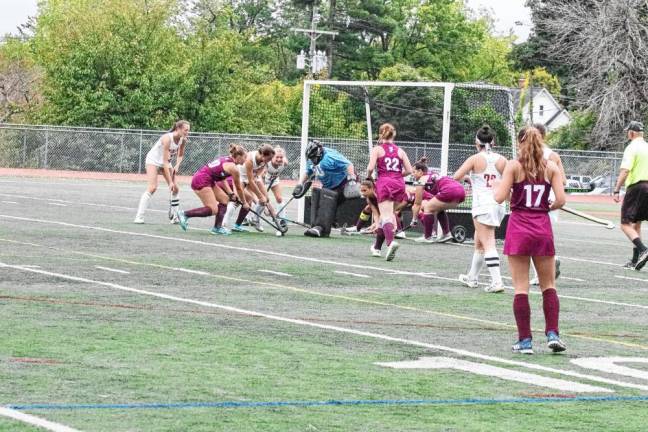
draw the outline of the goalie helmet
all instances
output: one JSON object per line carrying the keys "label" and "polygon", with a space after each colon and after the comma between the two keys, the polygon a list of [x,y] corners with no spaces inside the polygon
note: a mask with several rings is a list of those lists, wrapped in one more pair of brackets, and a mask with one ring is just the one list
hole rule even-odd
{"label": "goalie helmet", "polygon": [[305,153],[306,158],[310,160],[314,166],[318,165],[321,161],[323,157],[324,153],[324,149],[320,142],[316,140],[313,140],[308,142]]}

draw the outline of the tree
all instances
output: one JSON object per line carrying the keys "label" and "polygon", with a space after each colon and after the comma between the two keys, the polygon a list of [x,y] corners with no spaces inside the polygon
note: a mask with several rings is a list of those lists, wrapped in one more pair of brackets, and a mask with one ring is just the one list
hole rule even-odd
{"label": "tree", "polygon": [[27,44],[18,39],[8,39],[0,48],[0,122],[21,122],[37,109],[42,100],[39,90],[42,77],[41,71],[34,62]]}
{"label": "tree", "polygon": [[573,89],[578,107],[596,114],[597,120],[592,133],[593,144],[597,147],[610,147],[610,143],[615,142],[618,149],[623,148],[622,129],[630,119],[645,119],[648,114],[648,12],[648,3],[644,0],[582,0],[571,2],[560,2],[554,5],[554,16],[552,20],[544,19],[540,23],[552,37],[553,44],[547,48],[549,58],[569,66],[574,79],[567,85]]}

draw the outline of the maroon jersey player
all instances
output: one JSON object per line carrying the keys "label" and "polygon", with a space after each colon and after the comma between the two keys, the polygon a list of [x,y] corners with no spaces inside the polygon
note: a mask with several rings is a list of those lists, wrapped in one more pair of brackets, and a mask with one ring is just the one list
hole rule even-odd
{"label": "maroon jersey player", "polygon": [[241,165],[246,161],[247,152],[243,146],[232,144],[230,147],[229,156],[221,156],[199,169],[193,176],[191,186],[194,191],[203,203],[204,207],[194,209],[178,213],[181,228],[186,231],[188,224],[188,219],[194,217],[208,217],[212,215],[216,215],[214,227],[209,231],[213,234],[230,235],[230,231],[222,226],[223,218],[227,208],[227,204],[234,195],[231,188],[226,180],[229,176],[233,177],[233,183],[237,191],[237,195],[242,204],[244,209],[249,209],[243,190],[237,165]]}
{"label": "maroon jersey player", "polygon": [[[528,298],[529,286],[529,260],[533,260],[538,273],[543,299],[543,309],[545,317],[545,331],[548,347],[555,352],[565,351],[566,347],[559,337],[558,325],[559,313],[559,301],[555,286],[555,254],[552,229],[548,211],[561,208],[565,202],[561,171],[555,163],[543,158],[543,141],[540,133],[535,127],[524,127],[518,134],[518,158],[507,162],[501,181],[495,192],[495,200],[500,204],[510,195],[511,214],[507,226],[504,248],[504,253],[508,258],[515,293],[513,304],[514,314],[518,330],[518,342],[513,345],[513,352],[533,354],[530,321],[531,311]],[[552,190],[556,199],[551,203],[548,196]]]}
{"label": "maroon jersey player", "polygon": [[377,171],[376,194],[380,215],[380,225],[385,235],[385,242],[387,246],[386,260],[391,262],[400,244],[394,241],[395,227],[397,223],[395,217],[395,208],[399,203],[407,201],[405,182],[403,178],[412,172],[411,164],[406,153],[395,144],[396,131],[393,125],[386,123],[379,127],[379,144],[372,149],[367,170],[370,179],[375,169]]}

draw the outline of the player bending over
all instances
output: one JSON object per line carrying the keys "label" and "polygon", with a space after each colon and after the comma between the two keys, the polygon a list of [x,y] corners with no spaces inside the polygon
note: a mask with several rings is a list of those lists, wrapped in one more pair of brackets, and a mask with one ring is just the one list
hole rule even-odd
{"label": "player bending over", "polygon": [[496,203],[493,193],[493,184],[500,181],[506,164],[506,158],[491,150],[495,143],[495,133],[488,125],[484,125],[477,133],[475,140],[475,145],[478,153],[469,157],[454,174],[454,179],[460,181],[468,174],[472,188],[472,214],[475,231],[474,251],[470,271],[466,274],[459,275],[459,281],[474,289],[478,286],[478,280],[482,267],[485,261],[491,277],[491,284],[485,288],[485,292],[504,292],[500,270],[500,261],[495,242],[495,229],[499,227],[505,215],[505,205]]}
{"label": "player bending over", "polygon": [[[427,158],[423,157],[414,165],[413,176],[417,183],[416,199],[412,209],[417,215],[422,207],[424,214],[423,219],[424,235],[414,241],[428,243],[444,243],[452,239],[449,218],[445,210],[456,208],[459,204],[465,200],[465,191],[462,184],[447,176],[441,176],[436,173],[428,173],[428,168],[426,164]],[[436,222],[435,215],[441,225],[443,233],[442,237],[436,240],[431,236]],[[425,191],[434,196],[423,204],[423,195]]]}
{"label": "player bending over", "polygon": [[242,204],[242,208],[249,210],[249,206],[244,193],[240,178],[240,174],[237,165],[241,165],[246,161],[247,151],[241,145],[231,144],[228,156],[221,156],[201,168],[194,174],[191,184],[192,189],[200,199],[204,207],[192,209],[185,212],[179,212],[179,224],[185,232],[188,226],[188,219],[195,217],[208,217],[212,215],[216,215],[214,227],[209,231],[213,234],[228,235],[232,232],[221,225],[229,202],[236,198],[226,179],[231,176],[236,189],[238,198]]}
{"label": "player bending over", "polygon": [[[566,347],[559,337],[558,321],[559,317],[559,300],[555,286],[555,253],[552,228],[548,212],[562,207],[565,202],[565,196],[560,169],[552,161],[544,159],[541,133],[535,127],[526,127],[518,132],[518,158],[507,162],[500,185],[496,186],[495,199],[498,203],[502,203],[510,196],[511,211],[505,236],[504,253],[508,258],[514,289],[513,309],[518,331],[518,342],[513,345],[512,350],[517,353],[532,354],[531,311],[528,297],[529,287],[529,271],[530,259],[534,262],[539,276],[540,288],[542,292],[545,321],[545,331],[548,347],[554,352],[564,351]],[[555,194],[555,201],[550,204],[549,195],[552,190]]]}
{"label": "player bending over", "polygon": [[398,204],[407,201],[406,189],[404,177],[412,173],[412,167],[407,155],[402,149],[395,145],[396,130],[391,124],[385,123],[379,127],[378,145],[373,148],[370,155],[370,159],[367,169],[367,178],[372,178],[373,171],[377,170],[376,193],[380,217],[379,226],[384,233],[387,250],[385,260],[392,261],[399,246],[398,242],[394,241],[395,226],[397,226],[395,211]]}
{"label": "player bending over", "polygon": [[[190,129],[190,123],[184,120],[180,120],[176,122],[171,130],[160,137],[146,155],[146,161],[147,189],[142,195],[139,202],[137,213],[134,220],[135,224],[143,224],[145,213],[149,205],[152,195],[156,192],[158,184],[158,174],[162,174],[169,187],[170,195],[170,199],[169,218],[172,223],[177,223],[177,217],[179,205],[179,201],[178,196],[179,190],[175,180],[175,175],[178,171],[184,155],[187,139]],[[174,155],[176,158],[175,166],[171,166],[171,162]]]}

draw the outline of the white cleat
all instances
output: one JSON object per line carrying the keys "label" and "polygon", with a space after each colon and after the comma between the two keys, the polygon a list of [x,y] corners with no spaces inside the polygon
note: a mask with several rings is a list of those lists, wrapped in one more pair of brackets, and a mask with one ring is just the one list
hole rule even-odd
{"label": "white cleat", "polygon": [[385,258],[387,262],[388,261],[392,261],[394,258],[399,247],[400,246],[398,242],[394,241],[392,241],[392,243],[388,246]]}
{"label": "white cleat", "polygon": [[406,232],[402,230],[400,230],[396,233],[395,234],[395,238],[402,239],[406,239],[407,237]]}
{"label": "white cleat", "polygon": [[477,288],[478,286],[478,280],[474,279],[470,279],[468,275],[464,274],[460,274],[458,278],[459,281],[470,288]]}
{"label": "white cleat", "polygon": [[425,236],[420,236],[422,237],[415,238],[414,241],[418,243],[435,243],[435,241],[434,237],[430,237],[426,238]]}
{"label": "white cleat", "polygon": [[145,222],[144,223],[144,218],[142,217],[136,217],[133,222],[135,224],[144,224]]}
{"label": "white cleat", "polygon": [[170,219],[170,224],[179,224],[179,219],[177,215],[178,214],[174,215],[172,219]]}
{"label": "white cleat", "polygon": [[371,245],[370,249],[372,257],[381,257],[381,250],[376,248],[372,245]]}
{"label": "white cleat", "polygon": [[484,287],[484,291],[488,293],[496,293],[503,292],[504,288],[501,282],[499,284],[497,283],[492,283],[488,286]]}
{"label": "white cleat", "polygon": [[445,234],[443,234],[434,241],[437,243],[445,243],[453,239],[453,237],[451,233],[449,232]]}

